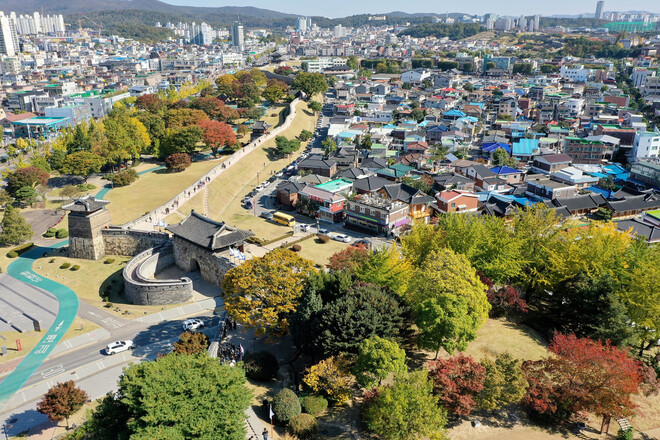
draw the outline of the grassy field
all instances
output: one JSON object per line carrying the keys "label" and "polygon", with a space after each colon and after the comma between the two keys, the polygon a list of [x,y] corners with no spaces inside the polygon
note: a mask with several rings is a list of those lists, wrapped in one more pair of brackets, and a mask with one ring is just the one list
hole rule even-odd
{"label": "grassy field", "polygon": [[[1,345],[7,345],[8,352],[6,356],[0,357],[0,363],[25,355],[30,352],[45,335],[46,328],[43,332],[38,332],[32,331],[23,333],[11,331],[0,332],[0,335],[6,340],[0,339]],[[101,328],[92,322],[76,316],[73,323],[61,340],[65,340]],[[15,343],[17,339],[21,339],[22,351],[17,351]]]}
{"label": "grassy field", "polygon": [[[56,255],[62,255],[56,251],[52,256],[45,257],[37,260],[32,269],[39,274],[65,285],[75,291],[80,299],[95,307],[102,307],[107,303],[103,300],[103,296],[107,296],[109,301],[114,306],[104,309],[126,319],[133,319],[148,313],[154,313],[162,310],[164,306],[141,306],[128,304],[123,297],[123,282],[122,271],[125,264],[131,257],[113,256],[108,256],[98,261],[75,259]],[[77,272],[69,269],[59,269],[63,262],[81,266]],[[104,264],[110,259],[115,259],[111,264]]]}
{"label": "grassy field", "polygon": [[348,245],[348,244],[333,240],[332,240],[327,243],[323,243],[314,238],[298,243],[301,247],[301,251],[297,253],[302,257],[313,261],[317,264],[324,266],[328,263],[329,258],[335,253],[345,249]]}
{"label": "grassy field", "polygon": [[122,224],[132,220],[156,208],[166,202],[186,188],[196,182],[201,176],[220,163],[219,159],[193,163],[188,169],[179,173],[170,173],[165,170],[161,170],[143,175],[134,183],[126,187],[115,188],[109,192],[105,198],[110,202],[109,208],[112,224]]}

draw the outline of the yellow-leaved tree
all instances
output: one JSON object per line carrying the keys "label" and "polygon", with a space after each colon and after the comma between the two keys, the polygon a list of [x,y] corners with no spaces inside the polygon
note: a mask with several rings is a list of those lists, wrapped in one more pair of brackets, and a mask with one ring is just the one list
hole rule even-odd
{"label": "yellow-leaved tree", "polygon": [[223,281],[223,296],[228,314],[234,319],[256,330],[257,334],[285,334],[288,330],[289,324],[287,316],[296,311],[307,278],[314,271],[312,262],[300,257],[290,250],[279,248],[268,253],[263,257],[251,259],[240,265],[229,270]]}

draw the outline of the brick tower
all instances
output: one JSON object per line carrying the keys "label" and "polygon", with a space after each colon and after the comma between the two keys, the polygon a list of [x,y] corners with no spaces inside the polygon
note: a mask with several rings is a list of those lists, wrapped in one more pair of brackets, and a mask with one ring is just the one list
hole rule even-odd
{"label": "brick tower", "polygon": [[104,208],[109,203],[108,201],[96,199],[92,196],[88,195],[73,202],[63,207],[63,209],[70,211],[68,215],[69,233],[69,257],[92,260],[97,260],[101,258],[105,255],[105,247],[102,235],[101,230],[110,224],[110,218],[109,211]]}

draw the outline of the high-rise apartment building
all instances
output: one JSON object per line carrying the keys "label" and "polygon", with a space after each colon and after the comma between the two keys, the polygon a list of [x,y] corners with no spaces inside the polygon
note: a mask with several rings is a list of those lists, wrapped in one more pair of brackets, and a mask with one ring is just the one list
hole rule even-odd
{"label": "high-rise apartment building", "polygon": [[232,45],[242,50],[244,47],[244,30],[243,25],[237,21],[233,23],[232,30]]}
{"label": "high-rise apartment building", "polygon": [[297,21],[297,30],[302,33],[306,32],[307,30],[307,22],[308,22],[307,18],[303,17],[299,17]]}
{"label": "high-rise apartment building", "polygon": [[597,5],[595,14],[595,18],[599,19],[603,19],[604,17],[604,2],[605,1],[601,0],[597,2]]}
{"label": "high-rise apartment building", "polygon": [[10,17],[5,15],[1,10],[0,13],[0,53],[11,57],[20,51],[18,38],[15,23]]}

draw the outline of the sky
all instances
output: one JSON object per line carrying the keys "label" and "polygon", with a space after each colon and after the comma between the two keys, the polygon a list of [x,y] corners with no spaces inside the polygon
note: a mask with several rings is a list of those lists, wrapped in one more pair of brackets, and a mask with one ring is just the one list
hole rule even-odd
{"label": "sky", "polygon": [[[395,0],[366,1],[362,0],[328,0],[324,1],[314,0],[161,0],[167,3],[179,5],[216,7],[225,6],[251,6],[299,15],[322,16],[333,18],[366,13],[375,14],[395,11],[435,13],[458,12],[482,15],[489,12],[505,15],[517,16],[522,14],[529,15],[537,14],[546,15],[575,15],[595,12],[596,0],[555,0],[551,1],[517,0],[464,0],[460,2],[431,0],[418,0],[410,2]],[[622,11],[643,10],[660,14],[660,0],[605,0],[605,11]]]}

